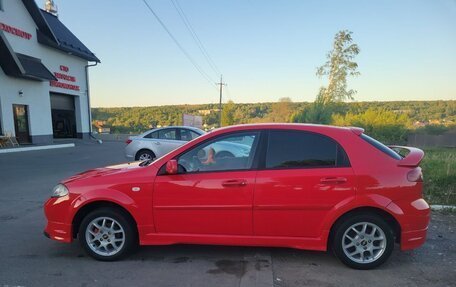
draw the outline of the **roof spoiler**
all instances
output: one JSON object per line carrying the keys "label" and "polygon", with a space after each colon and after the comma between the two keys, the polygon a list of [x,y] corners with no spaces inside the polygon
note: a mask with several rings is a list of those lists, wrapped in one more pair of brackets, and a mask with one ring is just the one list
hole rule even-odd
{"label": "roof spoiler", "polygon": [[395,149],[404,149],[409,151],[409,152],[403,159],[399,160],[398,165],[398,166],[405,167],[415,167],[419,166],[420,163],[424,157],[424,152],[420,149],[412,147],[400,146],[396,146],[392,145],[394,146],[389,146],[390,148]]}
{"label": "roof spoiler", "polygon": [[359,136],[364,133],[364,129],[363,128],[355,127],[349,127],[350,130],[354,133]]}

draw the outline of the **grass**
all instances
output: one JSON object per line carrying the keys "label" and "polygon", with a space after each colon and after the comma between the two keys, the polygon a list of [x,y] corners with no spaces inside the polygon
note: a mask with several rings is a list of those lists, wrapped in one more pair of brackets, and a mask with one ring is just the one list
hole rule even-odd
{"label": "grass", "polygon": [[456,148],[431,148],[429,149],[424,149],[425,152],[425,156],[421,164],[423,170],[424,180],[424,198],[431,204],[456,205]]}

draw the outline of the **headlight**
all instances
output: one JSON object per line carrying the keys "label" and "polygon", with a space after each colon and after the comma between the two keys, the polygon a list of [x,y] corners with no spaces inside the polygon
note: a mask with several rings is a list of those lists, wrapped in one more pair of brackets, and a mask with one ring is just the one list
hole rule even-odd
{"label": "headlight", "polygon": [[57,184],[53,189],[51,198],[52,197],[62,197],[68,195],[69,192],[66,186],[62,184]]}

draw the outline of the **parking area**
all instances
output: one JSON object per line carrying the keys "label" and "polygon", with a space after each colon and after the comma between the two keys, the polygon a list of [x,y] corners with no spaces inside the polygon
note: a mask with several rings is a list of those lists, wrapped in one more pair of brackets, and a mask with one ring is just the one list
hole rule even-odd
{"label": "parking area", "polygon": [[106,142],[100,145],[94,142],[78,142],[74,148],[26,152],[0,155],[0,286],[362,286],[456,286],[456,215],[433,212],[427,243],[420,249],[408,252],[398,252],[398,245],[390,260],[378,269],[369,271],[360,271],[349,269],[328,253],[304,251],[281,248],[263,248],[187,245],[141,247],[133,256],[118,262],[98,262],[86,256],[76,241],[70,245],[49,240],[42,235],[45,220],[42,208],[44,202],[50,195],[52,187],[61,179],[87,169],[124,162],[123,142]]}

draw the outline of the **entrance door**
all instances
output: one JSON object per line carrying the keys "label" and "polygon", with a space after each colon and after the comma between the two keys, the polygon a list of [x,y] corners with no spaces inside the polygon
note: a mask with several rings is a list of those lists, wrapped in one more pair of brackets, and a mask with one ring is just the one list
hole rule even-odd
{"label": "entrance door", "polygon": [[26,105],[13,105],[14,122],[15,128],[15,132],[17,141],[21,144],[24,143],[30,143],[29,123],[28,116],[28,106]]}
{"label": "entrance door", "polygon": [[52,117],[53,131],[54,138],[76,138],[76,122],[75,113],[74,96],[68,95],[50,93]]}

